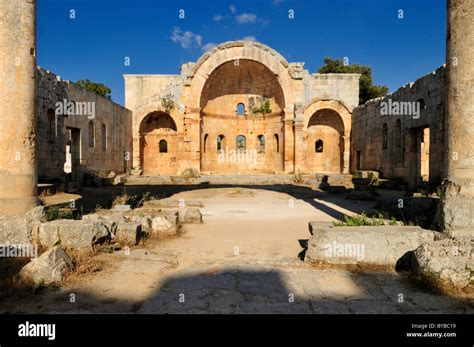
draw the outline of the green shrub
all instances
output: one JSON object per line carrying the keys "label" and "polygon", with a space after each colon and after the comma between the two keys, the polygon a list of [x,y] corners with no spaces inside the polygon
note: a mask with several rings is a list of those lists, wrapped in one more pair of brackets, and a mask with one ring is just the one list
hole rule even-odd
{"label": "green shrub", "polygon": [[270,101],[268,100],[266,100],[264,104],[260,106],[256,107],[253,108],[253,113],[256,113],[267,114],[272,112],[270,105]]}
{"label": "green shrub", "polygon": [[396,225],[401,224],[393,217],[387,222],[381,213],[378,217],[368,217],[365,213],[361,213],[363,214],[350,216],[348,215],[344,215],[344,221],[333,222],[333,227],[346,226],[373,226]]}
{"label": "green shrub", "polygon": [[51,207],[46,207],[44,211],[44,220],[47,222],[56,220],[61,219],[74,219],[74,214],[72,209],[66,208],[61,208],[53,206],[49,206]]}

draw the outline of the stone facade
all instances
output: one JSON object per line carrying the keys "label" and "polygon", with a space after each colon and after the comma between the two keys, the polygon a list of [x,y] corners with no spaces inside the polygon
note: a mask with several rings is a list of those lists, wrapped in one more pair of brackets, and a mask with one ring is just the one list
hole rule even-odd
{"label": "stone facade", "polygon": [[445,89],[445,67],[442,66],[435,71],[418,79],[415,83],[407,84],[388,96],[371,100],[355,109],[352,116],[352,128],[351,171],[364,170],[371,170],[380,171],[382,178],[400,178],[413,187],[425,181],[440,183],[444,173],[445,143],[445,121],[444,117]]}
{"label": "stone facade", "polygon": [[145,175],[173,174],[178,175],[189,169],[208,174],[233,174],[286,173],[296,172],[307,173],[323,172],[332,173],[348,173],[351,124],[351,112],[358,105],[359,74],[310,74],[301,62],[289,63],[277,52],[259,42],[235,41],[222,44],[205,54],[197,61],[182,65],[180,75],[125,75],[126,107],[133,111],[133,135],[134,167],[144,170]]}
{"label": "stone facade", "polygon": [[[131,168],[131,130],[132,116],[129,110],[72,82],[63,80],[58,76],[41,68],[37,68],[36,101],[37,125],[36,153],[38,161],[38,176],[40,181],[45,182],[64,178],[66,172],[71,174],[70,180],[81,182],[84,172],[93,175],[106,175],[110,172],[123,173]],[[129,152],[130,161],[125,160],[124,152]],[[67,106],[60,109],[58,103]]]}

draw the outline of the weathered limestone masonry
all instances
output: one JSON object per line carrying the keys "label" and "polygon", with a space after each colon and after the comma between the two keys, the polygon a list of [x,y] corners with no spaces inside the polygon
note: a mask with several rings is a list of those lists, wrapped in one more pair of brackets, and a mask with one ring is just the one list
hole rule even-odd
{"label": "weathered limestone masonry", "polygon": [[[172,175],[181,174],[189,169],[208,174],[303,173],[325,172],[330,173],[348,173],[351,124],[351,112],[358,105],[359,74],[310,74],[301,62],[289,63],[276,51],[258,42],[236,41],[222,44],[204,55],[197,61],[182,65],[180,75],[125,75],[126,107],[133,111],[133,132],[134,168],[146,175]],[[270,107],[262,109],[266,102]],[[236,151],[246,155],[237,156]]]}
{"label": "weathered limestone masonry", "polygon": [[[72,82],[63,80],[57,75],[38,67],[37,72],[36,94],[37,102],[37,143],[38,175],[40,182],[64,178],[66,173],[71,173],[70,180],[81,182],[84,173],[103,176],[111,172],[122,173],[131,168],[131,142],[132,116],[131,111]],[[73,114],[68,114],[67,108],[60,114],[56,114],[57,102],[84,106],[84,108],[74,107]],[[125,161],[124,152],[130,152],[130,161]]]}
{"label": "weathered limestone masonry", "polygon": [[443,185],[444,189],[441,199],[439,214],[441,226],[446,230],[467,229],[470,236],[474,235],[474,20],[474,1],[448,0],[447,28],[447,76],[446,149],[446,179]]}
{"label": "weathered limestone masonry", "polygon": [[32,0],[26,1],[0,1],[0,8],[0,150],[0,212],[6,214],[21,214],[34,207],[37,203],[36,195],[37,189],[35,150],[35,82],[36,60],[36,2]]}
{"label": "weathered limestone masonry", "polygon": [[[445,130],[444,125],[445,77],[445,67],[442,66],[435,71],[418,79],[415,83],[407,84],[388,96],[371,100],[355,109],[352,116],[352,128],[351,171],[362,170],[371,170],[380,171],[382,177],[391,179],[400,178],[413,187],[425,181],[439,184],[444,176],[444,154]],[[391,114],[384,114],[384,106],[393,105]],[[419,104],[419,114],[415,113]],[[395,105],[400,107],[398,114]]]}

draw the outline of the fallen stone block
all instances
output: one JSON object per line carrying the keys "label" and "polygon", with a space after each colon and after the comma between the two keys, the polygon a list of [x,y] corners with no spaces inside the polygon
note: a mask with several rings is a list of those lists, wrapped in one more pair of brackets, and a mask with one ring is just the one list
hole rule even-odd
{"label": "fallen stone block", "polygon": [[94,245],[106,242],[110,239],[110,230],[104,223],[84,220],[57,220],[45,223],[44,223],[39,227],[38,236],[38,243],[46,247],[52,247],[55,245],[60,244],[64,247],[80,250],[93,250]]}
{"label": "fallen stone block", "polygon": [[198,208],[189,208],[185,213],[183,222],[189,224],[198,224],[202,223],[202,215]]}
{"label": "fallen stone block", "polygon": [[18,244],[29,243],[33,241],[39,227],[44,217],[44,206],[38,206],[21,215],[13,216],[8,216],[0,215],[0,243],[4,244],[8,243],[13,244]]}
{"label": "fallen stone block", "polygon": [[456,294],[462,294],[467,293],[474,297],[474,256],[472,246],[474,235],[470,238],[452,239],[445,239],[425,243],[420,246],[413,252],[412,259],[412,266],[415,278],[441,291]]}
{"label": "fallen stone block", "polygon": [[177,231],[177,225],[171,221],[165,216],[157,216],[152,219],[152,234],[157,236],[159,237],[163,237],[176,235]]}
{"label": "fallen stone block", "polygon": [[63,248],[56,246],[30,262],[22,268],[19,274],[21,280],[37,284],[41,283],[46,284],[53,283],[61,281],[65,273],[72,268],[72,264],[68,256]]}
{"label": "fallen stone block", "polygon": [[314,232],[308,243],[308,248],[305,255],[305,262],[312,263],[335,265],[369,265],[395,268],[398,259],[408,252],[414,250],[423,243],[434,240],[435,232],[426,230],[419,227],[403,226],[370,226],[348,227],[325,227],[318,223],[315,225],[310,221],[310,231]]}
{"label": "fallen stone block", "polygon": [[131,217],[131,221],[139,223],[141,226],[141,231],[146,234],[150,234],[152,231],[152,218],[149,216],[141,216],[135,215]]}
{"label": "fallen stone block", "polygon": [[137,245],[142,237],[142,224],[139,222],[132,222],[120,221],[116,226],[114,236],[114,240],[123,245],[130,246]]}

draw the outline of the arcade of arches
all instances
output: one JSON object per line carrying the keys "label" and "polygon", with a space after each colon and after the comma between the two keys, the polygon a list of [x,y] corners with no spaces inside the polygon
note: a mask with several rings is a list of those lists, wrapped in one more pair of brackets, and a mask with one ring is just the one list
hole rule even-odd
{"label": "arcade of arches", "polygon": [[[312,74],[303,69],[304,63],[289,63],[281,56],[270,48],[253,42],[237,41],[207,53],[195,63],[183,64],[180,75],[126,75],[126,106],[134,112],[134,167],[141,169],[144,175],[178,175],[190,168],[205,174],[286,174],[295,172],[306,173],[348,173],[348,157],[350,142],[351,112],[358,102],[358,74],[345,74],[339,76]],[[171,95],[175,103],[172,109],[164,110],[162,101],[167,95]]]}

